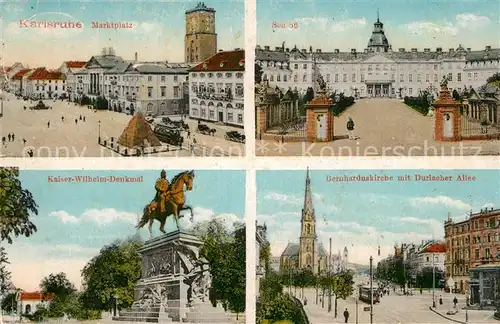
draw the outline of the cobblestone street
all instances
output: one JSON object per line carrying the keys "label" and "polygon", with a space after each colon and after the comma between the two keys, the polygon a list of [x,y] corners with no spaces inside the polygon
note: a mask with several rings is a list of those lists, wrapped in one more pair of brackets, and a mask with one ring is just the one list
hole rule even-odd
{"label": "cobblestone street", "polygon": [[[0,156],[9,157],[28,157],[28,150],[33,150],[33,157],[116,157],[121,156],[98,144],[99,130],[102,140],[109,140],[112,136],[116,139],[120,136],[130,119],[130,115],[109,111],[96,111],[65,101],[44,100],[45,104],[53,108],[48,110],[28,110],[38,102],[25,101],[17,99],[11,94],[7,94],[3,106],[3,115],[0,119],[0,137],[6,136],[10,133],[15,133],[15,140],[11,142],[7,141],[0,147]],[[243,156],[245,152],[244,144],[228,141],[224,139],[225,132],[231,130],[244,131],[241,129],[237,129],[223,125],[208,125],[216,130],[214,136],[205,135],[196,133],[197,121],[187,120],[191,130],[191,139],[195,136],[197,144],[193,153],[190,148],[191,140],[186,138],[187,134],[183,132],[184,140],[183,149],[151,155],[155,157],[160,156],[170,157],[181,156]],[[85,122],[79,119],[85,117]],[[26,145],[22,140],[26,139]],[[26,106],[26,111],[22,108]]]}
{"label": "cobblestone street", "polygon": [[[434,141],[434,118],[424,116],[403,104],[400,100],[390,99],[365,99],[359,100],[339,117],[334,119],[334,133],[337,139],[329,143],[288,142],[282,143],[266,140],[256,140],[256,155],[263,156],[274,156],[278,155],[285,156],[451,156],[478,155],[500,155],[500,141],[467,141],[455,143],[441,143]],[[358,140],[348,140],[346,125],[349,116],[355,121],[355,134]]]}

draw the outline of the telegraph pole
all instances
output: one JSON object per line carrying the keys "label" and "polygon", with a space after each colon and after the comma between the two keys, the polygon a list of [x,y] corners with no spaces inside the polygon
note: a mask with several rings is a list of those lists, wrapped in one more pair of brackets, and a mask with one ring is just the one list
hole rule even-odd
{"label": "telegraph pole", "polygon": [[373,263],[373,258],[371,255],[369,260],[370,262],[370,324],[373,324],[373,271],[372,267]]}
{"label": "telegraph pole", "polygon": [[330,236],[329,243],[329,253],[328,272],[328,281],[329,285],[328,298],[328,312],[331,312],[332,305],[331,301],[332,289],[332,279],[331,273],[332,259],[331,251],[332,247],[332,240]]}

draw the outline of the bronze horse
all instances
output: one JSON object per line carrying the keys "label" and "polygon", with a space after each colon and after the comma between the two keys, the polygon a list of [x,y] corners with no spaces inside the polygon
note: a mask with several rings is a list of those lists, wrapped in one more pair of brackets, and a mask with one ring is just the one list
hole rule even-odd
{"label": "bronze horse", "polygon": [[184,186],[186,186],[187,191],[191,191],[192,189],[194,177],[194,170],[189,171],[185,171],[178,174],[172,179],[170,186],[166,194],[167,195],[165,205],[166,211],[161,213],[159,204],[154,200],[149,204],[144,207],[143,215],[136,227],[137,229],[144,227],[149,221],[149,227],[150,237],[152,237],[152,227],[155,219],[160,222],[160,230],[162,233],[166,233],[164,228],[167,218],[172,215],[174,217],[178,230],[180,230],[179,223],[180,211],[185,210],[189,210],[191,214],[191,222],[193,218],[192,206],[185,205]]}

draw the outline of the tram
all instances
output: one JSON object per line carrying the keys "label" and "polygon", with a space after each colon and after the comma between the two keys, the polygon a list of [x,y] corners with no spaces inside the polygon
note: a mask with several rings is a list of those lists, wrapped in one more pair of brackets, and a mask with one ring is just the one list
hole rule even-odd
{"label": "tram", "polygon": [[[363,286],[359,286],[359,300],[368,303],[372,302],[371,301],[370,287],[369,285],[365,285]],[[374,286],[372,287],[373,293],[373,303],[375,304],[380,302],[380,296],[378,290],[378,286]]]}

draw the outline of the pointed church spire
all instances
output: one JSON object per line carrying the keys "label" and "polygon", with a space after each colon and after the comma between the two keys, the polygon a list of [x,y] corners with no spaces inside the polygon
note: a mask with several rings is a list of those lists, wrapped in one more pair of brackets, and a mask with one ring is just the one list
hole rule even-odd
{"label": "pointed church spire", "polygon": [[377,22],[381,22],[379,20],[379,8],[377,8]]}
{"label": "pointed church spire", "polygon": [[303,210],[302,217],[303,219],[306,214],[312,215],[311,216],[314,220],[314,212],[312,202],[312,196],[310,184],[309,168],[307,168],[306,177],[305,191],[304,200],[304,205]]}

